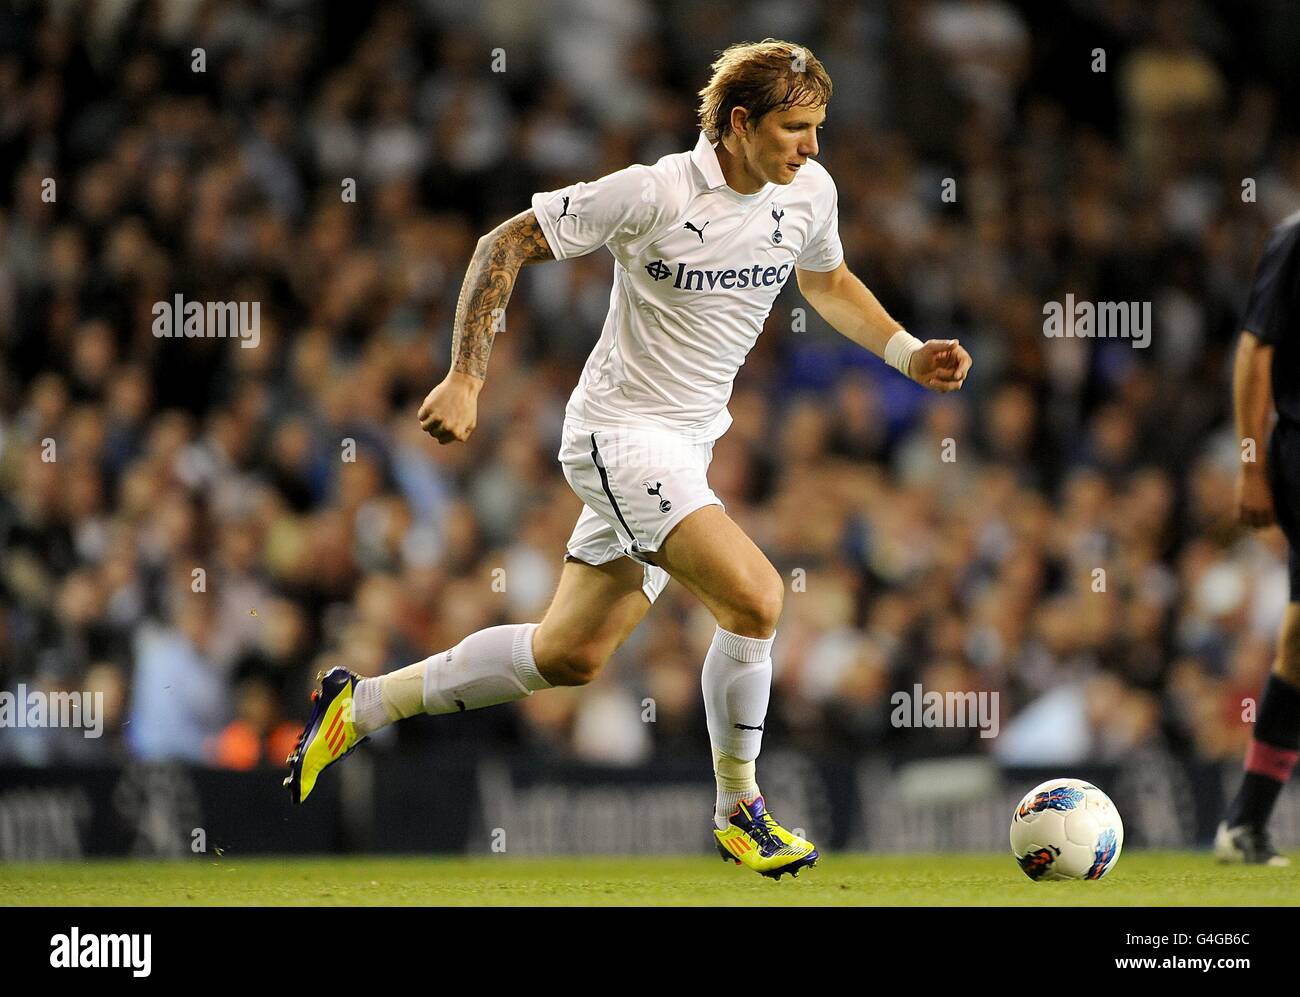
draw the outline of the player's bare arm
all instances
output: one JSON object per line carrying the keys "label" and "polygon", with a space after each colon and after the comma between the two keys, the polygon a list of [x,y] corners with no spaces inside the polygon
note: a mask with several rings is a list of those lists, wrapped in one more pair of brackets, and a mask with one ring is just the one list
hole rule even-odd
{"label": "player's bare arm", "polygon": [[[902,328],[888,313],[875,296],[843,261],[838,268],[824,272],[796,269],[797,284],[805,298],[830,325],[847,338],[887,360],[891,359],[889,347],[890,341]],[[943,393],[960,390],[972,363],[970,355],[957,340],[931,340],[919,346],[901,369],[911,378],[929,389]]]}
{"label": "player's bare arm", "polygon": [[1242,331],[1234,360],[1233,385],[1235,423],[1239,439],[1253,441],[1254,461],[1242,460],[1236,483],[1236,500],[1238,517],[1243,524],[1254,527],[1269,526],[1275,521],[1273,501],[1266,475],[1265,453],[1273,405],[1270,372],[1273,347],[1263,343],[1251,331]]}
{"label": "player's bare arm", "polygon": [[468,439],[476,424],[477,398],[485,379],[492,345],[522,266],[555,258],[531,208],[502,223],[480,239],[469,263],[459,297],[453,325],[451,370],[443,381],[429,393],[418,411],[421,427],[442,443]]}

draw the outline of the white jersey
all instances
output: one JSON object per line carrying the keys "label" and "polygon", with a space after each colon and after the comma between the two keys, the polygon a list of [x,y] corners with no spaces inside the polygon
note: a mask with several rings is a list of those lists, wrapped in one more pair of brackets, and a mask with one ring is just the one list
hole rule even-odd
{"label": "white jersey", "polygon": [[732,423],[726,407],[738,371],[757,338],[779,292],[795,270],[832,271],[843,261],[837,218],[837,190],[827,170],[809,159],[789,185],[768,183],[757,193],[742,196],[727,185],[714,148],[702,132],[694,151],[665,156],[652,166],[634,165],[600,179],[533,195],[531,205],[556,259],[579,257],[607,245],[615,259],[613,286],[605,325],[566,407],[566,422],[578,427],[645,426],[668,429],[690,442],[703,443],[720,437]]}

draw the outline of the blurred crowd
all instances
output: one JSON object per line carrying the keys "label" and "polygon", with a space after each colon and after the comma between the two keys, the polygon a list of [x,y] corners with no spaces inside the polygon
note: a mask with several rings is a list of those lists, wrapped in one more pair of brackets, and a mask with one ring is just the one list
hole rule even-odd
{"label": "blurred crowd", "polygon": [[[607,253],[525,271],[497,338],[474,436],[443,447],[420,432],[415,409],[449,367],[451,321],[465,265],[478,237],[541,191],[693,147],[695,98],[717,49],[770,35],[808,43],[836,84],[819,155],[836,181],[848,264],[916,336],[961,338],[975,365],[960,395],[930,396],[827,328],[789,285],[735,384],[732,429],[715,446],[710,484],[789,583],[777,643],[768,747],[904,756],[987,751],[1010,763],[1112,759],[1153,743],[1208,760],[1239,756],[1288,596],[1282,536],[1236,525],[1229,361],[1254,263],[1269,227],[1300,206],[1300,141],[1286,111],[1300,72],[1300,9],[1277,2],[917,0],[851,3],[437,0],[367,4],[297,0],[52,0],[9,4],[0,28],[0,688],[102,692],[107,730],[98,741],[71,730],[0,729],[0,759],[33,763],[179,758],[235,769],[280,762],[293,744],[317,672],[338,663],[370,676],[419,660],[486,626],[541,618],[580,506],[555,464],[564,404],[606,314],[612,266]],[[708,751],[698,675],[715,624],[675,583],[595,683],[468,715],[411,720],[376,737],[379,750],[533,751],[615,765]],[[999,693],[1000,733],[894,727],[892,697],[915,687]],[[1044,336],[1044,303],[1074,299],[1152,303],[1152,343]],[[180,294],[187,300],[260,302],[260,342],[154,336],[154,305]]]}

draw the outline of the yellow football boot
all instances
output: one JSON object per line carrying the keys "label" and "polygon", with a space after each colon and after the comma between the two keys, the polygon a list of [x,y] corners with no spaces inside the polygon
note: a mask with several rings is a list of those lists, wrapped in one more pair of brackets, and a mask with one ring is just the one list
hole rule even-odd
{"label": "yellow football boot", "polygon": [[302,804],[314,789],[319,774],[326,768],[350,754],[364,738],[358,738],[353,720],[353,694],[358,677],[342,667],[334,667],[321,677],[322,688],[312,693],[313,709],[295,750],[286,761],[290,768],[290,774],[284,781],[295,804]]}
{"label": "yellow football boot", "polygon": [[800,869],[815,865],[819,857],[817,850],[811,843],[783,828],[766,808],[764,798],[760,795],[749,801],[740,801],[725,830],[714,830],[718,850],[723,859],[747,866],[765,876],[776,879],[787,872],[796,878]]}

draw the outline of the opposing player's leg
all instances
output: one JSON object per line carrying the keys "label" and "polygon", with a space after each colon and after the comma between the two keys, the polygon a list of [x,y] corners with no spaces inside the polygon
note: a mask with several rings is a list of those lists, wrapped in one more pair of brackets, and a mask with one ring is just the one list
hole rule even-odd
{"label": "opposing player's leg", "polygon": [[1300,753],[1300,603],[1290,602],[1286,608],[1273,670],[1262,695],[1246,760],[1243,782],[1216,834],[1215,853],[1219,861],[1278,866],[1289,865],[1289,860],[1273,848],[1267,826],[1278,797],[1293,771]]}
{"label": "opposing player's leg", "polygon": [[719,624],[703,665],[702,682],[717,785],[713,832],[721,855],[773,878],[815,864],[819,856],[813,844],[787,831],[767,810],[755,776],[769,699],[772,673],[771,649],[785,591],[780,575],[744,531],[716,504],[692,512],[676,525],[655,552],[644,556],[699,597]]}
{"label": "opposing player's leg", "polygon": [[1275,851],[1266,828],[1277,800],[1300,756],[1300,553],[1300,438],[1286,420],[1281,420],[1269,436],[1266,466],[1276,520],[1288,541],[1290,600],[1283,620],[1274,667],[1261,697],[1240,788],[1216,834],[1215,853],[1219,861],[1286,866],[1290,861]]}
{"label": "opposing player's leg", "polygon": [[362,679],[343,668],[333,669],[322,678],[322,689],[313,695],[314,708],[294,753],[289,756],[290,774],[285,781],[296,804],[309,797],[321,772],[350,753],[363,738],[383,726],[420,713],[437,715],[479,709],[515,700],[556,685],[580,685],[589,682],[644,617],[651,604],[643,566],[624,557],[595,566],[572,559],[566,560],[557,590],[542,622],[495,626],[472,634],[450,649],[383,676]]}

